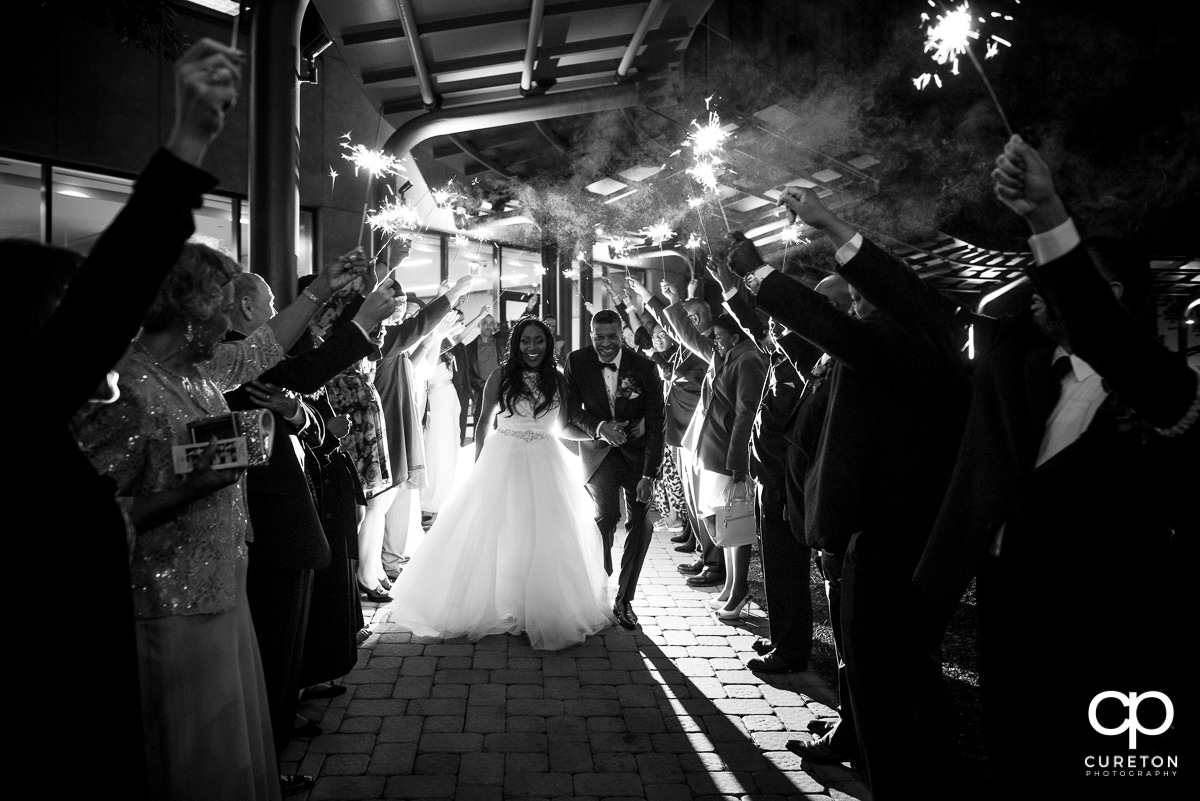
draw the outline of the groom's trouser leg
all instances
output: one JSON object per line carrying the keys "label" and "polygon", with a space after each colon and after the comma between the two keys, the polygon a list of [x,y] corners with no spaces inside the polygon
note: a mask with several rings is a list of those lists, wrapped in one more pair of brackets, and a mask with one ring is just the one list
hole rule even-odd
{"label": "groom's trouser leg", "polygon": [[636,591],[637,584],[652,536],[652,522],[647,519],[648,503],[637,501],[637,489],[641,476],[639,472],[629,468],[627,464],[621,487],[629,513],[616,601],[632,602]]}
{"label": "groom's trouser leg", "polygon": [[612,575],[612,566],[611,551],[614,539],[614,532],[621,518],[620,500],[621,482],[621,474],[624,468],[624,462],[615,448],[601,463],[586,485],[595,505],[595,520],[602,537],[606,573]]}

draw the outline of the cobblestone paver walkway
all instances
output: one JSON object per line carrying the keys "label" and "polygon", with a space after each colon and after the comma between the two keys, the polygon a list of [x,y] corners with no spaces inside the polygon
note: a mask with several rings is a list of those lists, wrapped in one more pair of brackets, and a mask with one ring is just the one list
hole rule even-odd
{"label": "cobblestone paver walkway", "polygon": [[358,666],[344,679],[349,691],[336,699],[306,702],[300,711],[323,726],[324,735],[288,744],[282,769],[317,776],[313,790],[297,799],[456,799],[463,801],[519,799],[645,799],[649,801],[815,799],[870,799],[861,775],[844,767],[811,765],[784,749],[788,739],[804,738],[809,720],[832,716],[837,693],[810,672],[780,676],[756,676],[743,666],[755,637],[766,633],[766,619],[757,607],[733,626],[714,620],[706,604],[711,591],[690,588],[678,571],[667,532],[656,532],[641,578],[636,610],[642,623],[634,633],[615,626],[561,653],[533,651],[525,639],[501,634],[475,642],[428,640],[381,622],[361,649]]}

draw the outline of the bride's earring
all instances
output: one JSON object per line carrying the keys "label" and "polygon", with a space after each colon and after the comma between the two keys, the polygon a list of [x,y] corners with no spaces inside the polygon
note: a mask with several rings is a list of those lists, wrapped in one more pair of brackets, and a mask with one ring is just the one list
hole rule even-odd
{"label": "bride's earring", "polygon": [[194,339],[193,323],[189,319],[185,333],[185,342],[190,345]]}

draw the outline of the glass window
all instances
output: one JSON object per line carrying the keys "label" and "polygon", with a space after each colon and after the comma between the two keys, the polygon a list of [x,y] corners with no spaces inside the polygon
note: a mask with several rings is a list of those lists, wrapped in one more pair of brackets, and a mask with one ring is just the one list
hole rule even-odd
{"label": "glass window", "polygon": [[237,250],[233,230],[233,199],[204,195],[201,207],[195,210],[193,215],[196,227],[195,238],[236,258]]}
{"label": "glass window", "polygon": [[[542,265],[540,253],[503,246],[501,258],[501,288],[502,296],[508,298],[525,297],[535,292],[540,292],[542,276],[545,271]],[[526,310],[526,302],[507,300],[504,319],[512,322]]]}
{"label": "glass window", "polygon": [[[490,305],[494,314],[496,307],[493,288],[497,272],[492,262],[493,245],[489,242],[459,233],[446,236],[447,258],[447,280],[452,284],[464,275],[474,273],[484,279],[478,282],[474,290],[466,296],[461,305],[465,320],[469,321],[475,318],[485,304]],[[473,330],[468,336],[468,341],[473,335]]]}
{"label": "glass window", "polygon": [[411,293],[424,300],[430,299],[438,294],[438,287],[441,280],[441,237],[435,234],[414,234],[408,254],[399,264],[396,273],[405,291]]}
{"label": "glass window", "polygon": [[42,211],[41,194],[42,186],[40,165],[13,159],[0,159],[0,238],[18,238],[42,241],[44,237],[42,222]]}
{"label": "glass window", "polygon": [[52,197],[50,233],[51,244],[61,246],[86,255],[98,237],[111,222],[127,201],[132,190],[133,181],[58,168],[52,172]]}

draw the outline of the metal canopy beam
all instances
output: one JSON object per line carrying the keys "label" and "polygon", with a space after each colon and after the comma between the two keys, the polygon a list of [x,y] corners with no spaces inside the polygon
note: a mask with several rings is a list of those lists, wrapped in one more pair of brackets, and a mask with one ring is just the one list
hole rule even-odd
{"label": "metal canopy beam", "polygon": [[435,136],[445,136],[486,128],[561,117],[627,108],[638,104],[639,94],[636,83],[569,92],[564,92],[435,111],[413,119],[398,127],[384,145],[384,151],[398,157],[407,154],[418,144]]}

